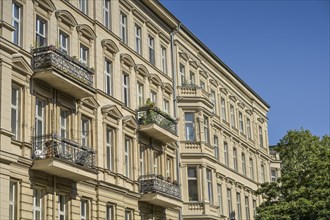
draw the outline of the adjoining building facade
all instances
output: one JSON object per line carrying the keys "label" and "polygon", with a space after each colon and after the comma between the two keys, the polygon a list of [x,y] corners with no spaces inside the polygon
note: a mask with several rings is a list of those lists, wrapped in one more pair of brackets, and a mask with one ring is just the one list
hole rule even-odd
{"label": "adjoining building facade", "polygon": [[272,160],[268,148],[267,120],[268,104],[260,97],[218,58],[175,17],[157,1],[91,0],[0,0],[0,189],[1,193],[0,210],[0,219],[128,219],[254,219],[256,208],[262,200],[254,193],[261,183],[270,180]]}

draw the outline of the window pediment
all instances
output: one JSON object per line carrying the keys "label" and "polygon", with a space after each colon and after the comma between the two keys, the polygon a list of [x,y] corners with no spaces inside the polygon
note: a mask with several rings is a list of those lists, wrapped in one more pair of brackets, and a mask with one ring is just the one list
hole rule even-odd
{"label": "window pediment", "polygon": [[218,86],[218,82],[214,79],[212,77],[209,81],[210,83],[216,87]]}
{"label": "window pediment", "polygon": [[198,62],[194,60],[191,60],[190,59],[189,64],[195,68],[196,70],[199,66],[199,63]]}
{"label": "window pediment", "polygon": [[92,29],[92,28],[85,24],[79,24],[81,25],[77,25],[77,32],[83,36],[84,36],[88,39],[90,40],[94,40],[96,38],[96,34],[95,33]]}
{"label": "window pediment", "polygon": [[164,83],[163,88],[166,92],[172,94],[173,93],[173,89],[172,85],[168,83]]}
{"label": "window pediment", "polygon": [[123,52],[120,56],[121,63],[124,64],[125,64],[130,67],[135,67],[135,63],[133,59],[129,54],[124,53]]}
{"label": "window pediment", "polygon": [[159,29],[150,21],[148,20],[147,22],[146,20],[146,24],[149,29],[156,34],[160,33],[159,32]]}
{"label": "window pediment", "polygon": [[245,112],[250,115],[252,115],[252,110],[248,109],[246,109]]}
{"label": "window pediment", "polygon": [[245,104],[241,102],[238,102],[238,106],[242,108],[243,110],[245,108]]}
{"label": "window pediment", "polygon": [[101,41],[101,44],[103,48],[107,50],[111,53],[113,54],[117,54],[119,51],[119,50],[116,44],[110,39],[105,39]]}
{"label": "window pediment", "polygon": [[230,95],[229,97],[232,101],[236,102],[237,100],[237,99],[234,95]]}
{"label": "window pediment", "polygon": [[162,81],[159,76],[155,74],[151,74],[150,79],[150,81],[154,84],[158,86],[162,86],[163,85]]}
{"label": "window pediment", "polygon": [[146,67],[142,64],[138,64],[135,66],[135,70],[136,72],[144,77],[150,77],[150,74]]}
{"label": "window pediment", "polygon": [[123,118],[122,120],[123,126],[128,127],[132,129],[137,130],[139,126],[138,125],[138,124],[133,116],[129,115],[124,117]]}
{"label": "window pediment", "polygon": [[106,105],[101,108],[101,113],[104,115],[106,115],[113,118],[117,120],[121,119],[123,116],[119,109],[118,109],[116,105]]}
{"label": "window pediment", "polygon": [[74,17],[69,11],[65,10],[57,10],[55,13],[55,15],[58,21],[66,24],[72,28],[78,25],[78,24],[75,18]]}
{"label": "window pediment", "polygon": [[141,22],[145,23],[147,20],[147,18],[140,13],[136,8],[133,8],[132,12],[134,16],[140,20]]}
{"label": "window pediment", "polygon": [[92,109],[96,109],[100,106],[94,97],[89,97],[81,99],[81,104]]}
{"label": "window pediment", "polygon": [[228,94],[228,90],[225,88],[221,87],[220,90],[222,92],[226,95]]}
{"label": "window pediment", "polygon": [[179,56],[184,60],[187,62],[189,59],[188,55],[187,54],[183,52],[179,52]]}
{"label": "window pediment", "polygon": [[263,124],[265,121],[265,119],[258,117],[257,120],[261,123]]}
{"label": "window pediment", "polygon": [[37,4],[37,7],[40,7],[44,9],[49,13],[51,13],[56,10],[56,8],[54,4],[51,0],[34,0],[34,3]]}
{"label": "window pediment", "polygon": [[34,72],[29,63],[25,60],[23,56],[19,54],[14,54],[12,57],[12,61],[13,65],[12,68],[13,68],[24,74],[32,75]]}

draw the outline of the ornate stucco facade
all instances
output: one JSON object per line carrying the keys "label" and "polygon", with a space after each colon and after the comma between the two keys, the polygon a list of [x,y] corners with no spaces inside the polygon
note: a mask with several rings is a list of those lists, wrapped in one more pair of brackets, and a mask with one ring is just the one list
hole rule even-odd
{"label": "ornate stucco facade", "polygon": [[0,0],[0,189],[1,193],[0,210],[0,219],[216,219],[254,219],[255,210],[262,200],[254,192],[262,182],[270,181],[270,166],[272,161],[268,148],[267,118],[268,104],[260,97],[218,58],[173,15],[157,1],[57,0]]}

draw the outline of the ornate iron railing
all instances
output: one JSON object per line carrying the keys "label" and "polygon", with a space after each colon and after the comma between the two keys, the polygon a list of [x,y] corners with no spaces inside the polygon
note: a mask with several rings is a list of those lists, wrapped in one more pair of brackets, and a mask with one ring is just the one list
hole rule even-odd
{"label": "ornate iron railing", "polygon": [[52,45],[48,46],[36,48],[31,51],[33,56],[32,63],[33,68],[36,69],[48,68],[51,67],[56,69],[68,76],[88,85],[91,86],[93,85],[93,76],[94,72],[89,68],[83,64],[79,62],[73,58],[67,55]]}
{"label": "ornate iron railing", "polygon": [[171,182],[166,181],[160,178],[155,175],[144,175],[139,178],[140,182],[140,192],[143,193],[158,193],[162,194],[166,196],[172,197],[176,199],[180,199],[181,197],[180,188],[178,185]]}
{"label": "ornate iron railing", "polygon": [[175,120],[165,113],[161,112],[158,108],[145,108],[141,107],[137,112],[138,123],[141,125],[155,124],[175,135],[177,134],[176,130],[177,128],[177,124]]}
{"label": "ornate iron railing", "polygon": [[32,158],[36,160],[50,158],[57,158],[76,164],[86,167],[91,168],[95,167],[95,152],[91,149],[84,146],[79,146],[79,144],[70,140],[61,138],[58,134],[49,134],[48,135],[38,136],[33,137],[33,153]]}

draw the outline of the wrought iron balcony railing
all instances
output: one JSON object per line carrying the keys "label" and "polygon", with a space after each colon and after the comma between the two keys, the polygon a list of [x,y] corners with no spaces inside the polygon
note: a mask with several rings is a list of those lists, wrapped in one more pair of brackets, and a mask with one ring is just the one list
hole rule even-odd
{"label": "wrought iron balcony railing", "polygon": [[92,168],[95,166],[95,152],[91,149],[84,146],[79,146],[79,144],[75,142],[71,141],[67,139],[63,139],[59,136],[55,134],[48,134],[50,135],[37,136],[33,137],[33,156],[32,154],[33,159],[37,160],[51,158],[58,158],[71,163],[80,165],[85,167]]}
{"label": "wrought iron balcony railing", "polygon": [[143,175],[145,176],[140,176],[140,192],[143,193],[159,193],[163,195],[177,199],[181,199],[180,187],[176,184],[167,181],[160,178],[155,175]]}
{"label": "wrought iron balcony railing", "polygon": [[157,108],[155,107],[151,108],[147,107],[141,107],[137,112],[138,124],[143,125],[155,124],[171,133],[175,135],[178,133],[176,131],[177,127],[177,122],[167,114],[161,111]]}
{"label": "wrought iron balcony railing", "polygon": [[79,62],[73,58],[67,55],[52,45],[48,46],[32,49],[32,53],[33,57],[32,65],[34,69],[50,68],[54,68],[58,70],[62,73],[79,81],[87,85],[92,86],[93,84],[93,76],[94,72],[89,68],[83,64]]}

